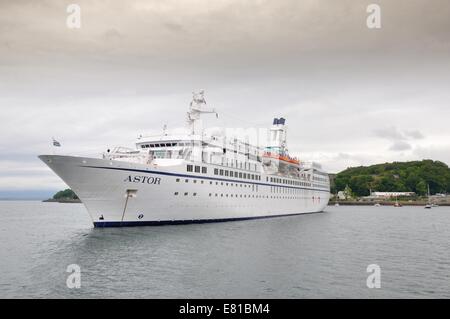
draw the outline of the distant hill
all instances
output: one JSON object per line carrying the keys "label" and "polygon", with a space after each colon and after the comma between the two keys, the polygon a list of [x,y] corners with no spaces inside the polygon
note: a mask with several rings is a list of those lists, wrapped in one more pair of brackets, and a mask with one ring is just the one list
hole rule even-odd
{"label": "distant hill", "polygon": [[81,202],[76,194],[70,189],[66,189],[61,191],[60,191],[53,195],[54,196],[50,199],[44,200],[44,202],[50,202],[69,203],[79,203]]}
{"label": "distant hill", "polygon": [[444,163],[437,161],[427,160],[422,161],[400,162],[378,164],[369,166],[351,167],[339,173],[334,177],[332,185],[332,192],[344,190],[347,184],[356,196],[365,196],[369,195],[370,191],[391,192],[414,192],[421,196],[427,194],[427,185],[429,184],[431,194],[440,193],[450,193],[450,168]]}
{"label": "distant hill", "polygon": [[57,192],[53,197],[53,199],[57,200],[66,199],[70,199],[77,200],[78,198],[78,196],[70,189],[65,189],[65,190]]}

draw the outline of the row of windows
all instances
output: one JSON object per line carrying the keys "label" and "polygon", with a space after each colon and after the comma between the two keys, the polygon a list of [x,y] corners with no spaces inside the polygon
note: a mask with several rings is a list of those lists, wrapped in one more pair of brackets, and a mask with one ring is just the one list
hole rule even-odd
{"label": "row of windows", "polygon": [[[250,185],[243,183],[238,183],[220,182],[221,187],[222,186],[229,186],[234,187],[232,186],[241,187],[252,187],[254,191],[255,190],[258,191],[258,185]],[[299,191],[301,190],[295,189],[287,189],[283,187],[271,186],[271,192],[288,192],[286,193]],[[315,184],[311,186],[324,189],[328,189],[328,187],[323,185]],[[246,176],[242,178],[247,178],[254,174],[239,173],[238,177],[242,176]],[[215,183],[215,185],[219,185],[218,181],[214,182],[209,180],[209,184],[212,185]],[[192,181],[195,185],[197,183],[197,179],[192,179]],[[181,182],[180,178],[176,178],[176,182]],[[189,179],[184,179],[185,183],[189,183]],[[200,172],[200,166],[195,166],[199,168],[196,172]],[[200,184],[204,184],[204,180],[200,180]],[[206,169],[206,167],[202,167],[202,170]],[[230,174],[234,172],[230,170],[229,174]],[[274,180],[277,180],[277,178],[270,178]],[[305,186],[310,186],[312,185],[307,185],[304,182]],[[259,177],[261,177],[258,175],[254,175]],[[300,182],[299,182],[297,183],[304,184]],[[297,182],[295,181],[290,181],[293,182]],[[219,170],[219,174],[221,170]],[[192,167],[191,170],[192,172]],[[215,171],[217,170],[216,168]],[[228,176],[230,175],[225,175]]]}
{"label": "row of windows", "polygon": [[247,162],[242,162],[235,159],[223,157],[221,159],[221,164],[217,164],[220,165],[229,167],[253,171],[257,172],[258,165],[254,163]]}
{"label": "row of windows", "polygon": [[326,182],[324,183],[328,182],[328,179],[326,178],[315,176],[314,175],[313,180],[322,182]]}
{"label": "row of windows", "polygon": [[314,187],[325,189],[329,189],[330,188],[326,185],[317,184],[313,184],[313,188]]}
{"label": "row of windows", "polygon": [[[220,193],[222,194],[214,193],[209,193],[208,197],[221,197],[242,198],[256,198],[277,199],[305,199],[310,197],[290,196],[276,196],[248,194],[226,194]],[[311,197],[312,200],[316,200],[320,201],[320,197]],[[183,195],[185,196],[189,196],[189,192],[184,192]],[[180,193],[175,191],[174,195],[176,196],[180,195]],[[197,192],[193,192],[191,196],[197,196]]]}
{"label": "row of windows", "polygon": [[214,175],[218,175],[222,176],[240,178],[244,179],[257,180],[257,181],[261,180],[261,176],[260,175],[247,173],[240,172],[215,168],[214,171]]}
{"label": "row of windows", "polygon": [[313,189],[309,189],[291,188],[279,186],[271,186],[270,191],[272,193],[276,193],[295,194],[302,194],[306,192],[314,191]]}
{"label": "row of windows", "polygon": [[268,176],[265,181],[269,181],[269,179],[271,183],[275,183],[288,185],[297,186],[311,186],[311,184],[307,182],[298,181],[294,180],[282,179],[283,178],[270,177],[270,180]]}
{"label": "row of windows", "polygon": [[[242,183],[221,182],[215,181],[216,182],[210,181],[209,180],[209,185],[216,185],[234,187],[252,188],[252,192],[253,191],[259,192],[259,188],[258,185],[253,185]],[[290,188],[275,186],[271,186],[270,191],[272,193],[298,194],[302,194],[305,190],[301,189]],[[316,187],[324,189],[328,189],[329,188],[321,185],[314,184],[313,186]],[[195,179],[191,179],[192,183],[196,184],[198,181]],[[189,183],[190,179],[184,179],[184,183]],[[203,180],[199,180],[200,184],[204,184],[206,182]],[[177,178],[175,182],[181,182],[181,178]]]}
{"label": "row of windows", "polygon": [[181,142],[173,143],[175,142],[167,143],[159,143],[147,144],[141,145],[141,148],[146,148],[165,147],[184,146],[191,146],[195,145],[200,146],[200,142],[196,141],[198,142]]}
{"label": "row of windows", "polygon": [[190,164],[188,164],[187,167],[187,172],[191,172],[200,173],[206,174],[207,172],[207,167],[202,166],[194,166]]}
{"label": "row of windows", "polygon": [[[236,187],[252,188],[252,190],[254,190],[258,191],[258,185],[253,185],[242,183],[235,183],[225,182],[221,182],[215,181],[217,182],[209,181],[210,186],[211,185],[215,184],[216,185]],[[197,180],[195,179],[190,180],[195,184],[197,183]],[[189,183],[189,179],[184,179],[185,183]],[[180,182],[181,180],[182,179],[178,178],[177,177],[176,182]],[[200,184],[204,184],[204,180],[200,180]]]}

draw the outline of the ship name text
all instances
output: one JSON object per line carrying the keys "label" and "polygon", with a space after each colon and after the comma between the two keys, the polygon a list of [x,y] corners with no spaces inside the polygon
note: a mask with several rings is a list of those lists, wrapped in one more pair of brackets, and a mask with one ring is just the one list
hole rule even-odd
{"label": "ship name text", "polygon": [[149,184],[160,185],[161,180],[162,179],[158,177],[144,176],[133,176],[129,175],[124,181],[124,182],[137,183],[141,183],[145,184],[145,183]]}

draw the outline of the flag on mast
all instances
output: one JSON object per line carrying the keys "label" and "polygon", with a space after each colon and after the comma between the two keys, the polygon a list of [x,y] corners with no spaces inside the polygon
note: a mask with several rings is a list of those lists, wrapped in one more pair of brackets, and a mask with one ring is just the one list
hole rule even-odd
{"label": "flag on mast", "polygon": [[52,137],[53,141],[53,146],[57,147],[61,147],[61,143],[56,140],[53,138]]}

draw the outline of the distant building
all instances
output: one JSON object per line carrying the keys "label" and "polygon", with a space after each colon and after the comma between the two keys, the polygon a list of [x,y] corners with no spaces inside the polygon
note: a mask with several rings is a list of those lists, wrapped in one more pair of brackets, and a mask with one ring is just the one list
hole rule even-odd
{"label": "distant building", "polygon": [[338,199],[343,200],[347,199],[347,197],[344,191],[339,191],[337,195],[338,197]]}
{"label": "distant building", "polygon": [[403,197],[410,197],[415,196],[415,192],[371,192],[370,198],[384,198]]}

